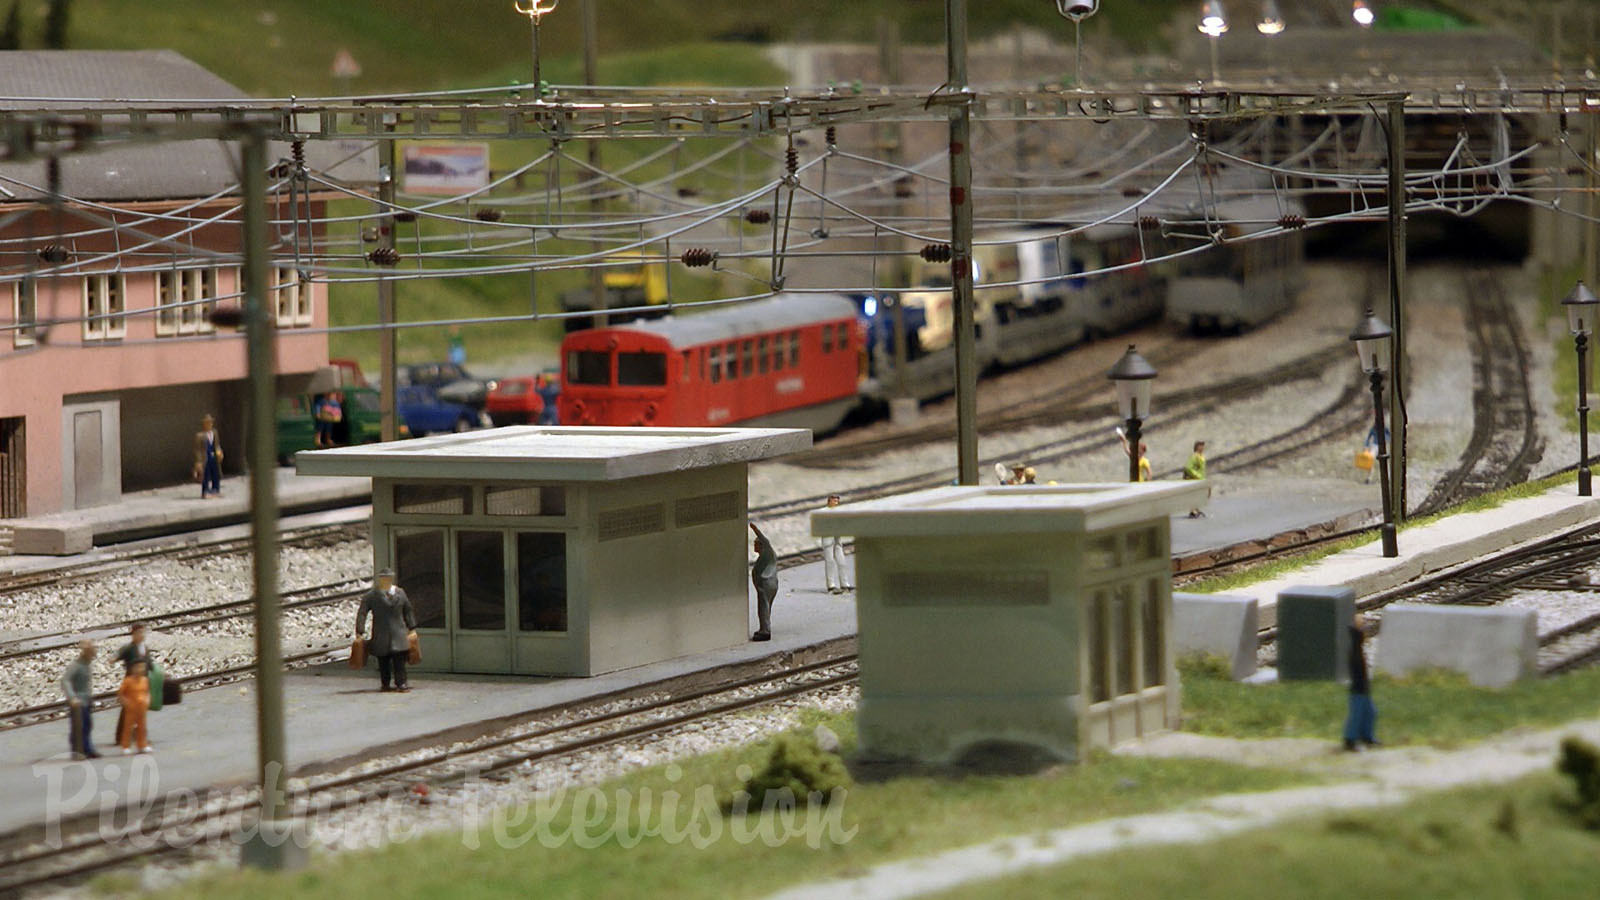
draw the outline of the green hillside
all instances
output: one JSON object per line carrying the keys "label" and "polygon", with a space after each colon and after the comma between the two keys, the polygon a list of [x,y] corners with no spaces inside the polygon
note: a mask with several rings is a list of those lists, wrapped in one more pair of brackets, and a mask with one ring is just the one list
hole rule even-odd
{"label": "green hillside", "polygon": [[[375,91],[489,84],[529,77],[529,28],[526,19],[513,12],[511,0],[267,0],[72,0],[68,34],[72,48],[171,48],[185,54],[251,92],[262,95],[313,95],[333,90],[329,67],[338,48],[348,48],[364,69],[353,89]],[[779,0],[701,3],[678,0],[598,0],[602,83],[625,83],[643,77],[686,83],[728,83],[729,76],[759,74],[725,67],[723,55],[692,55],[677,65],[664,64],[674,46],[720,40],[872,40],[879,15],[898,19],[907,42],[938,42],[943,36],[943,0]],[[1111,30],[1137,50],[1160,46],[1160,25],[1182,3],[1177,0],[1108,0],[1106,11],[1088,22],[1087,31]],[[1050,0],[969,0],[972,31],[977,36],[1023,23],[1069,36],[1070,28]],[[558,81],[577,78],[581,33],[581,0],[563,0],[541,28],[548,77]],[[40,45],[44,4],[23,1],[24,47]]]}

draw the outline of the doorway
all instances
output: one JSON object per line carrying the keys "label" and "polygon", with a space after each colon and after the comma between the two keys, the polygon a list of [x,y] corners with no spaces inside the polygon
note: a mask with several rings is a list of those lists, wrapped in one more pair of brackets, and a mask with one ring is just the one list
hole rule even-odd
{"label": "doorway", "polygon": [[25,444],[25,417],[7,417],[0,419],[0,518],[14,518],[26,516],[27,482]]}

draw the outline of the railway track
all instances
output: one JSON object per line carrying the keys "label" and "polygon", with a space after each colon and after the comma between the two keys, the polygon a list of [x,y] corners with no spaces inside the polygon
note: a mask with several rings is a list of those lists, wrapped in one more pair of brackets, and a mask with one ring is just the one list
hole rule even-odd
{"label": "railway track", "polygon": [[[244,537],[173,546],[155,546],[114,553],[113,557],[38,573],[0,577],[0,596],[85,580],[126,570],[153,559],[164,559],[180,562],[228,554],[250,552],[250,538]],[[369,529],[365,522],[312,526],[284,531],[280,536],[280,546],[312,548],[331,546],[366,537]]]}
{"label": "railway track", "polygon": [[[1160,398],[1159,412],[1146,421],[1149,428],[1171,427],[1191,417],[1210,413],[1230,402],[1271,387],[1316,378],[1349,352],[1343,345],[1331,345],[1262,372],[1215,384],[1177,391]],[[1047,463],[1116,445],[1118,440],[1104,425],[1108,415],[1103,402],[1061,412],[1054,422],[1087,421],[1097,423],[1059,438],[1007,453],[1005,459],[1026,458],[1032,464]],[[829,492],[839,494],[843,502],[855,502],[949,484],[952,473],[947,468]],[[763,522],[814,510],[826,501],[828,494],[819,494],[750,507],[749,516]],[[1271,439],[1282,446],[1276,455],[1283,455],[1311,444],[1315,438],[1308,436],[1315,421],[1299,423]],[[980,471],[1000,460],[992,458],[980,460]]]}
{"label": "railway track", "polygon": [[1425,515],[1457,504],[1478,495],[1525,481],[1543,453],[1532,397],[1529,350],[1516,310],[1509,303],[1502,280],[1491,270],[1479,270],[1467,276],[1467,324],[1473,352],[1473,426],[1469,442],[1457,464],[1440,479],[1417,509],[1416,515]]}
{"label": "railway track", "polygon": [[[1490,606],[1506,601],[1519,591],[1574,591],[1595,594],[1600,602],[1600,583],[1593,574],[1600,566],[1600,526],[1586,525],[1498,555],[1469,563],[1360,600],[1357,607],[1364,612],[1378,614],[1378,621],[1368,623],[1368,634],[1380,634],[1382,608],[1397,602],[1445,605]],[[1539,674],[1552,676],[1600,662],[1600,611],[1539,634]],[[1264,629],[1257,636],[1263,648],[1276,644],[1276,627]]]}
{"label": "railway track", "polygon": [[[854,653],[844,653],[783,670],[747,677],[700,691],[664,696],[647,694],[615,709],[615,698],[597,697],[578,705],[541,711],[536,718],[499,733],[415,757],[363,762],[357,769],[305,779],[287,795],[294,816],[324,815],[409,793],[418,782],[438,787],[532,763],[550,761],[624,741],[662,734],[710,718],[734,713],[854,682],[858,673]],[[146,812],[126,808],[126,826],[107,835],[101,811],[61,823],[59,841],[53,846],[30,834],[0,845],[0,895],[73,883],[98,872],[213,841],[230,839],[259,809],[259,798],[247,793],[201,807],[188,792],[178,791],[156,800]]]}

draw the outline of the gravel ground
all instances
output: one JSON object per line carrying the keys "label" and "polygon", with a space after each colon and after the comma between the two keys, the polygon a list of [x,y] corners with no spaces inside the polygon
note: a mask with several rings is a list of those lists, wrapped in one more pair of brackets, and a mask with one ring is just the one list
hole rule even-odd
{"label": "gravel ground", "polygon": [[[0,613],[11,628],[27,631],[64,631],[234,600],[251,595],[251,573],[249,554],[229,554],[184,562],[157,559],[101,578],[18,593],[0,598]],[[247,663],[253,658],[253,619],[242,617],[166,632],[152,632],[146,640],[171,675],[179,678]],[[282,549],[280,576],[285,591],[371,576],[371,548],[362,540],[317,549],[287,548]],[[61,699],[58,680],[73,651],[57,652],[0,664],[0,709],[13,709]],[[341,642],[354,623],[355,600],[323,607],[283,612],[284,653],[297,653]],[[96,667],[95,690],[114,690],[120,680],[120,668],[110,656],[121,642],[105,641]]]}
{"label": "gravel ground", "polygon": [[[598,784],[649,766],[661,765],[683,758],[754,743],[799,726],[802,710],[853,711],[859,694],[854,685],[845,685],[782,701],[744,713],[724,715],[688,724],[661,735],[633,740],[542,763],[526,765],[484,779],[458,784],[430,785],[427,803],[409,796],[317,817],[308,830],[314,852],[369,849],[427,834],[463,833],[470,823],[492,824],[496,809],[509,809],[559,796],[558,792]],[[219,871],[230,871],[237,866],[237,850],[230,844],[198,848],[189,859],[154,859],[137,873],[141,889],[155,892],[188,878]],[[351,771],[375,768],[428,754],[431,750],[362,763]],[[86,886],[36,896],[96,898],[104,895]],[[685,782],[680,788],[685,817],[697,786]],[[514,826],[507,830],[515,834],[524,829]]]}

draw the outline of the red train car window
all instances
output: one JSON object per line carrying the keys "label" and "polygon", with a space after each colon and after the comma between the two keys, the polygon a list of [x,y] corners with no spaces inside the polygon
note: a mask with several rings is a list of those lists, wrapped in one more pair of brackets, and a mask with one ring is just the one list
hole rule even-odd
{"label": "red train car window", "polygon": [[692,366],[692,351],[685,349],[682,353],[682,363],[680,379],[683,383],[687,383],[691,380]]}
{"label": "red train car window", "polygon": [[755,374],[754,359],[754,342],[748,340],[743,342],[743,362],[742,371],[747,378]]}
{"label": "red train car window", "polygon": [[780,371],[784,368],[783,364],[784,360],[784,336],[780,334],[772,337],[772,350],[771,367],[774,372]]}
{"label": "red train car window", "polygon": [[792,331],[789,335],[789,368],[795,368],[799,367],[800,361],[800,348],[799,335],[798,331]]}
{"label": "red train car window", "polygon": [[723,374],[721,346],[711,346],[705,354],[709,361],[709,376],[708,381],[711,383],[720,383]]}
{"label": "red train car window", "polygon": [[731,381],[737,379],[739,375],[738,360],[738,348],[737,344],[731,343],[725,346],[726,374],[727,379]]}
{"label": "red train car window", "polygon": [[833,331],[831,325],[824,324],[821,329],[821,349],[823,353],[831,353],[833,349]]}
{"label": "red train car window", "polygon": [[766,374],[769,369],[769,357],[768,338],[762,337],[758,339],[757,354],[757,371],[761,374]]}
{"label": "red train car window", "polygon": [[617,357],[617,380],[619,385],[636,386],[664,386],[667,382],[667,358],[663,352],[618,352]]}
{"label": "red train car window", "polygon": [[608,385],[610,381],[610,354],[604,351],[591,351],[575,350],[568,353],[567,379],[570,383],[588,385]]}

